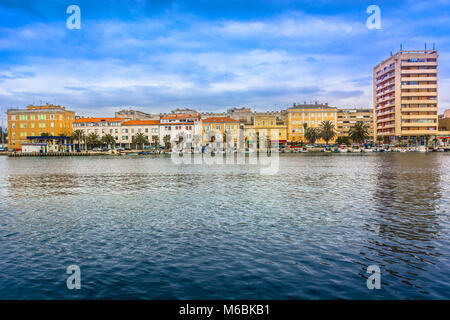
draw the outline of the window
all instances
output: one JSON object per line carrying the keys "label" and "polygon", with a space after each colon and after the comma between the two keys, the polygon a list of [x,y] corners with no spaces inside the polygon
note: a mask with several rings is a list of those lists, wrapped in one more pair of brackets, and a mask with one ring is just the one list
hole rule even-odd
{"label": "window", "polygon": [[31,115],[30,118],[31,120],[35,120],[35,115]]}
{"label": "window", "polygon": [[11,120],[16,120],[16,116],[15,115],[11,115]]}
{"label": "window", "polygon": [[51,128],[54,128],[54,122],[51,122]]}

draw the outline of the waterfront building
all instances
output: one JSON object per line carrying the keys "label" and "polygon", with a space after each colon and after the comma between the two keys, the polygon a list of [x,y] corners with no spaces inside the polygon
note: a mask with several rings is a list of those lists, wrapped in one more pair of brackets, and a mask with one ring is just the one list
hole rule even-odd
{"label": "waterfront building", "polygon": [[160,141],[161,145],[166,146],[166,140],[170,138],[170,144],[183,142],[185,148],[190,148],[192,145],[192,140],[195,135],[199,135],[202,131],[200,121],[200,115],[196,112],[174,112],[169,115],[162,116],[160,120]]}
{"label": "waterfront building", "polygon": [[160,146],[162,145],[160,135],[160,120],[131,120],[129,121],[122,122],[121,127],[121,132],[123,132],[123,135],[119,136],[119,143],[121,147],[131,147],[131,143],[135,134],[142,133],[152,145],[156,138]]}
{"label": "waterfront building", "polygon": [[[309,104],[305,103],[300,105],[294,103],[293,107],[287,109],[287,140],[291,143],[306,142],[305,136],[304,124],[306,124],[308,128],[319,128],[323,121],[331,121],[336,127],[337,121],[337,115],[338,109],[334,107],[328,106],[328,103],[320,104],[317,102]],[[323,143],[322,139],[316,142]]]}
{"label": "waterfront building", "polygon": [[349,136],[349,130],[354,126],[356,122],[360,121],[367,125],[369,134],[369,139],[373,139],[373,109],[348,108],[346,109],[338,109],[337,116],[337,123],[336,128],[338,136]]}
{"label": "waterfront building", "polygon": [[373,72],[374,138],[381,136],[385,141],[394,143],[400,140],[414,144],[424,145],[427,136],[436,135],[438,130],[438,52],[434,50],[411,50],[398,52],[374,67]]}
{"label": "waterfront building", "polygon": [[229,117],[211,117],[201,120],[202,132],[201,130],[202,138],[202,143],[205,147],[216,141],[219,136],[222,140],[223,143],[225,140],[231,143],[231,147],[237,148],[238,144],[240,135],[240,125],[238,121]]}
{"label": "waterfront building", "polygon": [[[104,135],[109,134],[113,136],[117,144],[121,145],[123,143],[131,143],[131,138],[127,128],[122,129],[121,124],[126,121],[122,118],[94,117],[96,118],[80,118],[76,119],[73,123],[73,130],[81,130],[86,137],[93,133],[97,134],[100,140]],[[85,141],[80,143],[85,145]]]}
{"label": "waterfront building", "polygon": [[271,143],[278,143],[279,145],[283,145],[287,143],[287,136],[288,126],[283,120],[284,115],[280,112],[266,112],[262,113],[253,113],[253,124],[245,124],[245,135],[246,137],[250,136],[250,130],[258,137],[265,135],[271,138]]}
{"label": "waterfront building", "polygon": [[24,109],[8,109],[6,113],[8,120],[8,149],[22,150],[22,143],[29,143],[26,137],[33,136],[39,136],[44,133],[48,136],[71,136],[72,132],[72,123],[75,119],[75,112],[67,110],[63,107],[50,104],[40,106],[35,106],[31,105]]}
{"label": "waterfront building", "polygon": [[22,153],[37,153],[60,152],[74,152],[73,145],[71,142],[71,136],[28,136],[26,140],[30,141],[26,143],[22,143]]}

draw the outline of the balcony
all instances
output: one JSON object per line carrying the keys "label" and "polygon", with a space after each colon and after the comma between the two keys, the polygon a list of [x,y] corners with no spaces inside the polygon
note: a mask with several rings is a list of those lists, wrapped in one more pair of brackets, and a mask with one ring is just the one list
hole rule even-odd
{"label": "balcony", "polygon": [[437,73],[437,69],[417,69],[413,70],[401,70],[401,74],[435,74]]}
{"label": "balcony", "polygon": [[408,122],[406,123],[402,122],[401,125],[403,127],[432,127],[436,126],[437,128],[437,123],[431,123],[413,122]]}
{"label": "balcony", "polygon": [[420,84],[416,85],[401,85],[401,88],[404,89],[437,89],[437,84]]}
{"label": "balcony", "polygon": [[433,66],[437,66],[437,61],[435,62],[403,62],[402,61],[401,66]]}
{"label": "balcony", "polygon": [[417,97],[415,96],[422,97],[437,97],[437,92],[428,92],[425,91],[421,92],[402,92],[401,95],[403,97]]}
{"label": "balcony", "polygon": [[406,120],[409,119],[438,119],[438,115],[402,115],[401,118]]}

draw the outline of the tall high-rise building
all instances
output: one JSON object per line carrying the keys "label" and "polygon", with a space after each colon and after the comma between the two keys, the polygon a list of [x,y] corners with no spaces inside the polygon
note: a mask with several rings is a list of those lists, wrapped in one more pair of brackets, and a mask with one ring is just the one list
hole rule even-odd
{"label": "tall high-rise building", "polygon": [[438,130],[438,52],[434,50],[415,50],[411,51],[400,51],[390,57],[374,67],[373,73],[374,133],[374,138],[381,136],[385,142],[408,142],[423,145],[426,137],[436,135]]}

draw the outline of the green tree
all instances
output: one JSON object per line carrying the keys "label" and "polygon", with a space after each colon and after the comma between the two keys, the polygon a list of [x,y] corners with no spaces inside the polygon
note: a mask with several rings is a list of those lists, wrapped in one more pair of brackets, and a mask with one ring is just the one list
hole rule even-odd
{"label": "green tree", "polygon": [[40,135],[42,137],[49,136],[51,135],[47,132],[42,132]]}
{"label": "green tree", "polygon": [[168,150],[171,148],[171,144],[170,139],[171,139],[170,135],[165,135],[163,138],[164,147],[167,151]]}
{"label": "green tree", "polygon": [[321,123],[320,130],[320,136],[325,142],[327,146],[328,144],[328,142],[334,138],[336,136],[335,127],[332,121],[326,120]]}
{"label": "green tree", "polygon": [[114,148],[116,142],[114,138],[111,134],[107,134],[103,136],[102,136],[101,140],[102,144],[107,146],[108,147],[110,146]]}
{"label": "green tree", "polygon": [[83,131],[81,130],[75,130],[72,134],[72,140],[76,141],[77,143],[78,149],[80,149],[80,144],[85,137],[85,135]]}
{"label": "green tree", "polygon": [[377,139],[378,145],[382,145],[381,144],[383,140],[383,137],[381,136],[377,136]]}
{"label": "green tree", "polygon": [[336,142],[337,144],[342,145],[350,145],[350,140],[348,136],[339,136],[338,138],[337,136]]}
{"label": "green tree", "polygon": [[306,128],[305,135],[305,139],[311,143],[309,144],[314,144],[320,137],[320,130],[319,132],[318,128]]}
{"label": "green tree", "polygon": [[141,146],[141,151],[144,147],[144,145],[148,145],[150,144],[146,136],[142,133],[137,133],[132,139],[132,144],[136,145],[136,147]]}
{"label": "green tree", "polygon": [[153,135],[152,138],[152,144],[155,148],[156,151],[159,147],[159,136],[155,135]]}
{"label": "green tree", "polygon": [[89,149],[89,147],[91,148],[99,146],[101,142],[100,143],[100,138],[98,134],[94,133],[90,133],[86,138],[86,141]]}
{"label": "green tree", "polygon": [[349,135],[353,142],[358,144],[362,143],[369,138],[369,126],[363,122],[361,121],[357,121],[353,127],[349,129]]}

